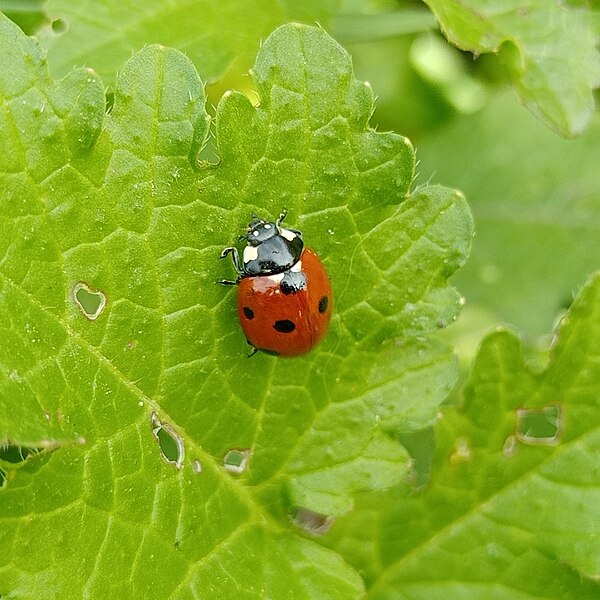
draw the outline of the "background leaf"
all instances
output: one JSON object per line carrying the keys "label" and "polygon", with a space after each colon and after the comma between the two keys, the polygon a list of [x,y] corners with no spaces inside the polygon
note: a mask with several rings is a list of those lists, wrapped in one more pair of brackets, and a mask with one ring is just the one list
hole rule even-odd
{"label": "background leaf", "polygon": [[[332,516],[349,510],[354,491],[383,488],[401,480],[409,466],[407,454],[391,435],[428,425],[457,377],[450,349],[427,336],[456,317],[461,299],[445,280],[464,262],[471,238],[471,218],[463,198],[451,189],[427,187],[407,198],[415,167],[412,148],[404,137],[367,129],[373,102],[371,88],[353,78],[349,56],[320,29],[293,25],[279,29],[264,43],[254,71],[262,102],[257,109],[241,93],[226,94],[217,110],[218,165],[198,163],[197,156],[208,133],[203,86],[189,60],[176,51],[149,45],[121,69],[111,115],[105,115],[101,83],[92,72],[78,69],[57,84],[50,80],[40,48],[5,19],[0,19],[0,85],[5,123],[0,143],[9,149],[0,181],[4,248],[0,279],[8,349],[20,341],[29,354],[10,356],[29,396],[28,412],[39,417],[53,407],[59,424],[84,447],[69,446],[25,462],[0,491],[5,534],[0,539],[0,594],[18,597],[193,597],[199,589],[204,597],[358,597],[361,579],[334,553],[298,535],[289,522],[290,510],[300,508]],[[327,341],[313,354],[290,362],[261,354],[249,362],[236,320],[233,293],[213,284],[232,269],[217,260],[221,248],[234,240],[254,210],[273,217],[284,205],[321,255],[332,276],[338,309]],[[232,450],[248,462],[234,475],[226,464]],[[29,317],[44,343],[24,337],[20,329]],[[47,365],[37,386],[34,365]],[[3,365],[0,382],[4,385],[13,371]]]}
{"label": "background leaf", "polygon": [[[549,364],[543,372],[533,372],[524,363],[519,341],[507,331],[494,332],[483,341],[461,409],[448,408],[436,428],[437,445],[430,484],[418,494],[404,487],[384,496],[364,496],[355,515],[340,524],[339,538],[332,543],[352,562],[365,567],[370,587],[367,598],[538,598],[597,598],[600,560],[595,525],[598,519],[600,480],[597,470],[588,468],[598,459],[598,364],[600,277],[598,273],[589,280],[558,329]],[[539,420],[553,408],[557,420],[548,422],[546,432],[532,430],[532,418]],[[361,546],[360,537],[363,531],[372,531],[373,546]]]}
{"label": "background leaf", "polygon": [[18,24],[21,29],[29,35],[34,34],[46,21],[46,16],[44,10],[45,0],[0,0],[0,10],[13,21]]}
{"label": "background leaf", "polygon": [[262,40],[277,26],[288,21],[320,22],[326,24],[337,7],[337,0],[297,2],[269,0],[259,0],[247,6],[228,1],[215,4],[206,0],[188,0],[166,3],[161,0],[136,0],[125,2],[117,0],[88,0],[74,3],[67,0],[49,0],[46,9],[51,22],[38,34],[42,43],[48,48],[48,60],[54,75],[63,76],[76,64],[94,68],[106,84],[112,84],[120,65],[135,51],[150,43],[157,43],[176,48],[186,53],[198,68],[204,81],[211,82],[220,78],[235,64],[237,71],[244,72],[250,66]]}
{"label": "background leaf", "polygon": [[436,15],[445,34],[451,42],[461,48],[478,54],[482,52],[499,52],[510,70],[512,80],[520,99],[531,112],[559,133],[570,136],[580,134],[585,128],[593,112],[594,104],[592,90],[600,86],[600,58],[597,47],[597,31],[590,9],[558,2],[510,0],[499,4],[490,0],[482,1],[426,0]]}
{"label": "background leaf", "polygon": [[[534,120],[505,93],[494,98],[484,110],[475,115],[461,117],[421,142],[418,153],[420,178],[425,180],[431,177],[448,182],[463,191],[471,201],[477,225],[477,234],[469,262],[456,278],[456,283],[465,294],[468,311],[486,311],[478,327],[489,328],[498,323],[511,323],[532,340],[550,330],[556,317],[568,306],[590,272],[600,268],[599,255],[600,202],[598,172],[595,166],[600,149],[598,143],[599,121],[595,117],[587,133],[577,140],[562,140]],[[507,123],[511,124],[511,134],[507,135]]]}

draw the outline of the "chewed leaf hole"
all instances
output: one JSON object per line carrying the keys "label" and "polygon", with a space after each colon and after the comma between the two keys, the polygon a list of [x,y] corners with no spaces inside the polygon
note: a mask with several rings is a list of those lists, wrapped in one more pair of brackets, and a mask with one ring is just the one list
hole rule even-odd
{"label": "chewed leaf hole", "polygon": [[290,517],[294,525],[305,531],[314,535],[324,535],[334,523],[334,518],[331,516],[321,514],[302,507],[294,507],[290,512]]}
{"label": "chewed leaf hole", "polygon": [[38,454],[41,450],[36,448],[32,448],[18,445],[6,444],[8,445],[0,445],[0,462],[3,462],[13,464],[17,464],[25,461],[27,458],[33,454]]}
{"label": "chewed leaf hole", "polygon": [[251,449],[230,449],[225,455],[223,459],[223,466],[229,473],[239,474],[243,473],[247,467],[251,454]]}
{"label": "chewed leaf hole", "polygon": [[33,458],[43,452],[45,448],[30,447],[7,443],[0,443],[0,488],[3,488],[13,472],[20,468],[27,461]]}
{"label": "chewed leaf hole", "polygon": [[94,320],[98,318],[102,312],[106,304],[106,297],[101,291],[93,290],[85,282],[78,282],[73,289],[72,296],[75,303],[89,320]]}
{"label": "chewed leaf hole", "polygon": [[68,28],[68,26],[67,22],[63,19],[57,18],[59,19],[54,19],[51,24],[51,26],[53,33],[57,34],[61,34],[65,32]]}
{"label": "chewed leaf hole", "polygon": [[152,433],[158,442],[162,457],[168,463],[179,469],[182,465],[185,451],[183,439],[167,424],[161,421],[153,411],[151,418]]}
{"label": "chewed leaf hole", "polygon": [[515,433],[515,437],[522,443],[534,445],[555,445],[559,443],[562,423],[561,420],[561,410],[559,405],[548,405],[540,409],[518,409]]}

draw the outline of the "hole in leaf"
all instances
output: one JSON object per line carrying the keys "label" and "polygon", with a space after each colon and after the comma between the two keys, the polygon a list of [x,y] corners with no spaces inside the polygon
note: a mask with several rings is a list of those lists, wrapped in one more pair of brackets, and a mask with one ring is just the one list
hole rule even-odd
{"label": "hole in leaf", "polygon": [[332,516],[324,515],[302,507],[294,507],[290,512],[290,517],[294,525],[305,531],[314,535],[324,535],[330,529],[334,522],[334,518]]}
{"label": "hole in leaf", "polygon": [[164,423],[160,420],[155,412],[152,412],[151,419],[152,433],[158,442],[162,457],[168,463],[180,469],[182,465],[185,451],[183,439],[167,424]]}
{"label": "hole in leaf", "polygon": [[114,92],[110,90],[106,92],[106,98],[105,111],[107,114],[111,113],[114,105]]}
{"label": "hole in leaf", "polygon": [[73,300],[87,318],[91,320],[94,320],[98,318],[106,305],[106,296],[100,291],[91,289],[88,285],[83,282],[78,282],[73,289]]}
{"label": "hole in leaf", "polygon": [[236,474],[240,474],[244,472],[248,464],[251,454],[251,449],[231,449],[224,455],[223,462],[224,468],[229,472]]}
{"label": "hole in leaf", "polygon": [[540,409],[518,409],[515,436],[522,443],[533,445],[555,445],[559,443],[561,428],[561,411],[559,405],[548,405]]}
{"label": "hole in leaf", "polygon": [[63,33],[68,29],[68,25],[66,21],[63,19],[58,18],[52,21],[51,26],[53,33],[54,33],[58,35]]}
{"label": "hole in leaf", "polygon": [[32,454],[37,454],[41,451],[40,449],[8,444],[9,445],[0,446],[0,461],[3,461],[7,463],[16,464],[23,462]]}
{"label": "hole in leaf", "polygon": [[[5,487],[12,474],[27,461],[43,452],[44,448],[22,446],[14,444],[6,443],[0,445],[0,488]],[[48,447],[52,446],[49,442]]]}

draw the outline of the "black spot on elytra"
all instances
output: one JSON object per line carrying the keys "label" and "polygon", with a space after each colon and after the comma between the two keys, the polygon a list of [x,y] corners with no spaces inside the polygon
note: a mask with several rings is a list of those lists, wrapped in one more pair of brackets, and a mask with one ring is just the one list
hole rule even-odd
{"label": "black spot on elytra", "polygon": [[246,318],[250,320],[254,318],[254,314],[253,310],[246,306],[244,306],[243,309],[244,314],[246,317]]}
{"label": "black spot on elytra", "polygon": [[292,321],[287,319],[277,320],[273,325],[274,329],[279,332],[284,333],[289,333],[295,330],[296,326]]}
{"label": "black spot on elytra", "polygon": [[328,306],[328,297],[323,295],[319,301],[318,306],[319,313],[323,313],[327,310]]}

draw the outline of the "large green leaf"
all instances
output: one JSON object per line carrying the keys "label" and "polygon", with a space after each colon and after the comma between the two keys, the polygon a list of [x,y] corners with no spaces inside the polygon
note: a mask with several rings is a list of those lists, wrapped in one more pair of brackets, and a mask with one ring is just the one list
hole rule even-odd
{"label": "large green leaf", "polygon": [[[409,467],[407,454],[389,432],[411,431],[430,423],[457,375],[451,351],[428,334],[455,318],[461,298],[445,281],[465,259],[471,236],[471,216],[460,194],[437,186],[408,196],[414,168],[414,154],[406,138],[367,129],[374,102],[370,88],[353,77],[349,56],[320,29],[295,25],[279,28],[263,45],[254,70],[262,105],[257,109],[240,93],[226,94],[217,110],[218,165],[199,164],[196,159],[208,132],[203,87],[190,61],[177,51],[151,45],[132,57],[119,73],[111,115],[104,115],[103,86],[93,72],[78,69],[56,84],[37,45],[3,17],[0,21],[0,158],[0,311],[2,332],[0,433],[13,445],[58,449],[30,454],[18,470],[0,462],[7,475],[0,493],[0,595],[17,598],[259,598],[352,598],[360,595],[361,579],[336,554],[298,535],[289,518],[306,527],[310,514],[335,515],[347,511],[356,491],[383,488],[400,481]],[[336,312],[328,338],[315,353],[291,361],[260,354],[249,361],[243,336],[236,322],[234,292],[213,283],[232,274],[232,266],[217,260],[222,247],[234,241],[254,210],[272,218],[284,207],[322,257],[334,283]]]}
{"label": "large green leaf", "polygon": [[445,0],[426,0],[438,19],[445,34],[452,43],[476,54],[492,52],[500,53],[509,69],[512,80],[519,97],[532,113],[562,135],[571,136],[579,134],[585,129],[594,111],[593,89],[600,87],[600,55],[598,51],[598,33],[595,21],[596,13],[586,7],[554,0]]}
{"label": "large green leaf", "polygon": [[62,76],[75,66],[86,66],[94,68],[106,83],[113,83],[117,71],[132,52],[139,50],[148,44],[158,43],[177,48],[186,53],[196,65],[205,81],[213,81],[222,77],[233,64],[242,72],[248,68],[262,40],[277,26],[288,21],[320,22],[325,25],[337,8],[338,0],[306,0],[300,3],[287,0],[259,0],[246,4],[233,0],[226,0],[216,3],[206,0],[179,0],[175,3],[159,0],[85,0],[74,2],[67,0],[49,0],[46,9],[52,22],[38,34],[42,42],[48,49],[48,58],[51,70],[55,75]]}
{"label": "large green leaf", "polygon": [[349,560],[365,569],[369,585],[368,598],[421,599],[486,599],[545,598],[558,600],[599,598],[600,552],[597,527],[600,517],[600,471],[597,466],[600,450],[600,273],[589,279],[558,329],[547,366],[543,371],[533,371],[525,364],[521,345],[514,335],[505,331],[494,332],[483,341],[461,409],[446,409],[436,429],[436,446],[430,483],[419,494],[400,488],[384,497],[366,496],[335,542]]}

